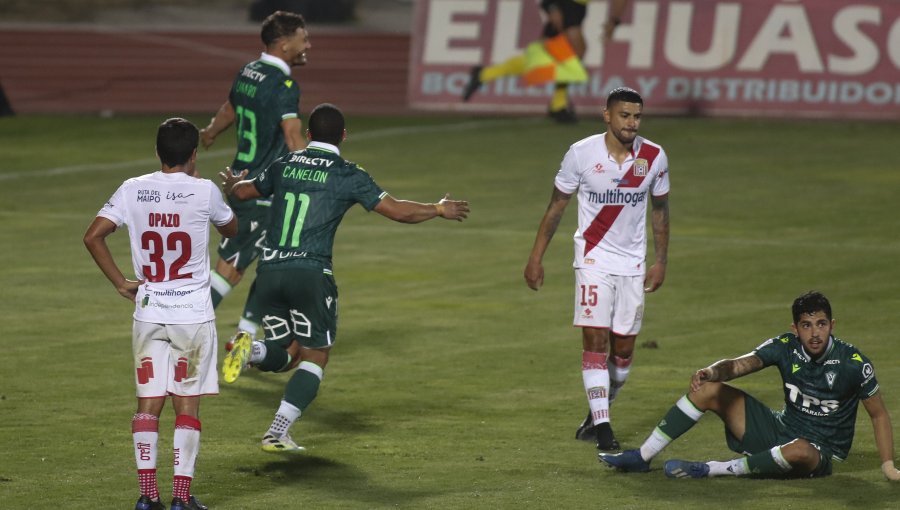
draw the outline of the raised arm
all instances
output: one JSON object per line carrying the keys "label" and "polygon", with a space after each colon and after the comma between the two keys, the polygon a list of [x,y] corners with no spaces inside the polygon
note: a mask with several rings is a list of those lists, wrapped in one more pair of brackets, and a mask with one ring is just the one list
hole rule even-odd
{"label": "raised arm", "polygon": [[765,367],[762,359],[752,352],[734,359],[727,359],[719,361],[705,368],[700,369],[693,374],[690,385],[690,392],[696,392],[705,382],[725,382],[760,370]]}
{"label": "raised arm", "polygon": [[533,290],[537,290],[542,286],[544,274],[542,260],[547,248],[555,233],[572,195],[565,193],[554,187],[548,207],[541,221],[524,273],[524,277],[528,286]]}
{"label": "raised arm", "polygon": [[212,146],[217,136],[223,131],[233,124],[235,117],[235,111],[230,101],[226,101],[219,109],[208,125],[200,130],[200,141],[204,148],[207,149]]}
{"label": "raised arm", "polygon": [[863,404],[872,422],[876,445],[880,456],[882,471],[887,480],[900,481],[900,473],[894,465],[894,451],[891,419],[887,410],[884,404],[880,393],[877,393],[871,397],[862,401]]}
{"label": "raised arm", "polygon": [[95,217],[85,234],[83,240],[85,246],[92,256],[97,265],[122,297],[134,302],[138,287],[144,283],[143,281],[135,281],[126,279],[114,260],[105,240],[107,236],[116,230],[116,224],[104,217]]}
{"label": "raised arm", "polygon": [[451,200],[448,192],[438,203],[422,203],[405,200],[397,200],[389,195],[385,196],[373,209],[380,214],[392,220],[403,223],[419,223],[437,217],[460,221],[466,218],[469,211],[468,202],[460,200]]}
{"label": "raised arm", "polygon": [[655,263],[649,268],[645,277],[644,288],[645,292],[654,292],[663,284],[666,273],[669,238],[669,215],[668,194],[651,197],[651,219],[655,257]]}
{"label": "raised arm", "polygon": [[307,145],[302,129],[302,121],[298,118],[290,118],[282,121],[281,126],[286,144],[291,152],[304,149]]}
{"label": "raised arm", "polygon": [[612,0],[612,2],[607,20],[603,26],[603,37],[605,41],[610,41],[616,27],[621,23],[621,19],[628,4],[628,0]]}

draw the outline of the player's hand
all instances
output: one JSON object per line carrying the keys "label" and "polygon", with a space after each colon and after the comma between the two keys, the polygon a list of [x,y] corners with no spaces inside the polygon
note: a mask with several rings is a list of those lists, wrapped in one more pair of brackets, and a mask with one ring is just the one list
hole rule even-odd
{"label": "player's hand", "polygon": [[142,280],[135,281],[126,279],[122,284],[116,287],[117,292],[124,298],[134,303],[136,298],[137,292],[139,287],[146,282]]}
{"label": "player's hand", "polygon": [[212,146],[215,140],[215,136],[212,135],[208,127],[206,128],[202,128],[199,132],[200,137],[200,141],[204,149],[208,149],[211,145]]}
{"label": "player's hand", "polygon": [[463,200],[450,200],[450,193],[446,193],[442,199],[436,204],[438,215],[446,219],[456,220],[461,222],[466,218],[469,212],[468,202]]}
{"label": "player's hand", "polygon": [[218,174],[222,182],[221,184],[223,192],[226,196],[231,195],[234,186],[243,179],[250,172],[246,169],[235,175],[235,174],[230,167],[226,167],[225,171]]}
{"label": "player's hand", "polygon": [[532,289],[536,291],[542,286],[544,277],[544,270],[541,262],[537,261],[529,260],[524,271],[524,277],[528,286]]}
{"label": "player's hand", "polygon": [[894,461],[885,461],[882,465],[882,471],[884,475],[888,480],[893,481],[900,481],[900,471],[894,465]]}
{"label": "player's hand", "polygon": [[661,287],[665,278],[666,268],[665,264],[657,262],[648,269],[644,282],[644,291],[648,293],[654,292],[656,290]]}
{"label": "player's hand", "polygon": [[701,386],[707,382],[712,381],[714,376],[714,372],[710,367],[706,367],[695,372],[691,379],[690,388],[690,392],[693,393],[699,390]]}
{"label": "player's hand", "polygon": [[602,42],[607,43],[611,41],[613,33],[618,25],[615,21],[610,19],[606,21],[603,25],[602,30]]}

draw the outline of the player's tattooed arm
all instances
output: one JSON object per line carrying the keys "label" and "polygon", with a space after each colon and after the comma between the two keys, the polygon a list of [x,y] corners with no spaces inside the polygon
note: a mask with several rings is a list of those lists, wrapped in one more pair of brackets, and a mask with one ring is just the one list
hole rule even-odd
{"label": "player's tattooed arm", "polygon": [[524,272],[524,276],[527,284],[531,289],[536,290],[542,285],[544,273],[542,263],[543,256],[559,225],[572,194],[565,193],[554,187],[550,202],[539,227],[533,247]]}
{"label": "player's tattooed arm", "polygon": [[764,366],[762,359],[752,352],[738,358],[722,360],[715,363],[694,373],[691,380],[691,392],[697,391],[705,382],[724,382],[761,370]]}
{"label": "player's tattooed arm", "polygon": [[653,292],[659,288],[665,280],[669,239],[669,215],[668,194],[658,196],[651,196],[652,209],[651,214],[651,222],[653,235],[655,258],[655,263],[649,267],[645,276],[644,288],[645,292]]}

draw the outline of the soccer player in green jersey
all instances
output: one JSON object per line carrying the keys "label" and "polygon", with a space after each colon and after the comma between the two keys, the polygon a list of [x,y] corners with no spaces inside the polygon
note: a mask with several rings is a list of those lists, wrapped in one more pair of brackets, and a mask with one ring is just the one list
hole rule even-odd
{"label": "soccer player in green jersey", "polygon": [[257,269],[257,293],[266,313],[262,322],[266,335],[266,342],[251,341],[248,337],[239,337],[222,365],[225,382],[234,382],[249,362],[262,371],[279,372],[298,366],[288,383],[274,420],[262,440],[262,450],[275,452],[303,450],[289,437],[288,430],[316,396],[336,335],[338,293],[332,271],[332,251],[335,234],[347,210],[357,203],[392,220],[405,223],[418,223],[438,217],[462,221],[469,213],[468,202],[445,198],[436,203],[422,203],[395,199],[380,188],[365,170],[341,157],[339,146],[346,136],[343,113],[332,104],[321,104],[309,115],[308,146],[305,150],[290,153],[250,180],[241,180],[248,172],[235,176],[230,170],[220,174],[225,193],[241,200],[271,197],[272,211]]}
{"label": "soccer player in green jersey", "polygon": [[[832,335],[834,323],[830,303],[822,293],[812,291],[802,295],[793,302],[791,331],[767,340],[751,352],[738,358],[719,361],[694,373],[690,385],[690,391],[671,408],[639,449],[627,450],[619,454],[598,454],[601,462],[623,471],[646,472],[650,470],[650,461],[672,441],[687,431],[708,411],[716,413],[724,423],[728,448],[746,456],[727,461],[694,462],[670,459],[663,465],[666,476],[672,478],[700,478],[729,475],[734,476],[752,475],[777,478],[793,478],[827,476],[832,473],[832,459],[842,461],[847,457],[853,441],[857,409],[861,401],[872,422],[883,474],[888,480],[900,481],[900,472],[895,468],[891,420],[882,399],[871,361],[856,348]],[[785,405],[782,411],[773,411],[750,395],[724,382],[761,370],[768,366],[776,366],[782,378]]]}
{"label": "soccer player in green jersey", "polygon": [[[231,167],[235,171],[247,170],[249,178],[253,178],[274,161],[288,152],[302,149],[306,144],[302,134],[302,124],[298,114],[300,93],[297,83],[291,78],[291,67],[306,65],[307,51],[311,48],[304,18],[299,14],[277,11],[264,20],[261,29],[261,37],[266,49],[258,59],[243,66],[234,81],[228,98],[207,127],[201,130],[201,144],[208,149],[220,133],[236,122],[237,152]],[[212,299],[215,307],[240,282],[247,267],[257,258],[269,212],[269,202],[264,200],[243,202],[229,198],[229,204],[239,218],[239,234],[231,239],[222,238],[218,250],[219,257],[211,276]],[[262,311],[256,299],[254,283],[251,287],[235,337],[245,334],[255,336]],[[233,337],[225,349],[232,345]]]}

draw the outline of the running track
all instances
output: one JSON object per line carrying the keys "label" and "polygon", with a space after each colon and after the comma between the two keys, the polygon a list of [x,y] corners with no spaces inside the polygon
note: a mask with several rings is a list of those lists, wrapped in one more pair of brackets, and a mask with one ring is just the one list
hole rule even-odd
{"label": "running track", "polygon": [[[167,114],[214,113],[226,98],[235,74],[243,64],[258,57],[262,47],[258,33],[199,30],[144,31],[131,28],[119,30],[113,27],[55,28],[0,28],[0,81],[15,113],[163,113]],[[347,113],[365,114],[408,113],[406,101],[409,43],[409,35],[344,32],[317,33],[313,34],[308,66],[294,68],[293,76],[301,86],[301,115],[320,102],[334,102]]]}

